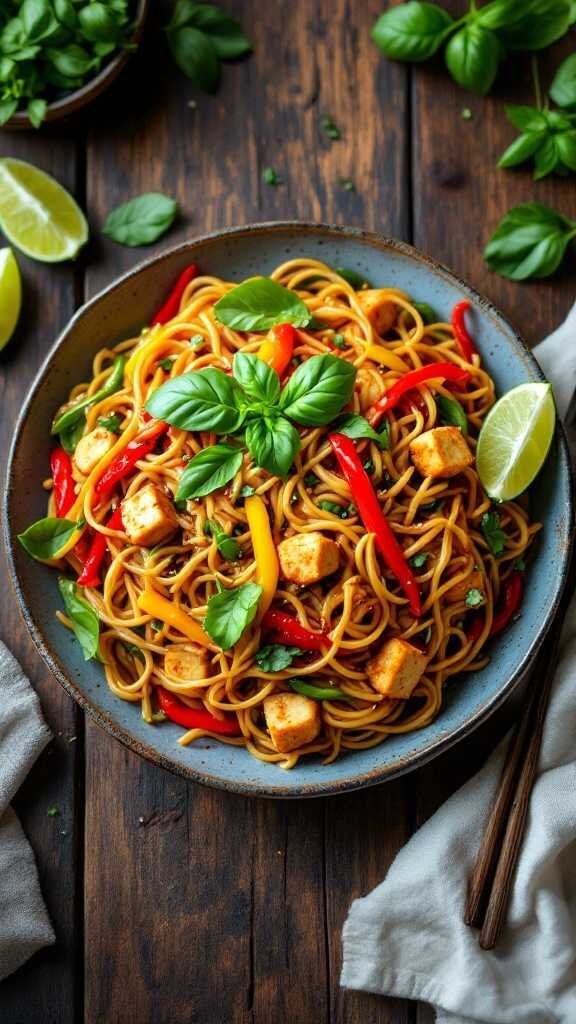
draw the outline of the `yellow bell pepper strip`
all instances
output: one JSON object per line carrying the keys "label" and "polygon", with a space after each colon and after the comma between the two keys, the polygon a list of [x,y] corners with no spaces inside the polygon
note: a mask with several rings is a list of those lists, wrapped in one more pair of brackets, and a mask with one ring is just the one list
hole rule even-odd
{"label": "yellow bell pepper strip", "polygon": [[389,369],[402,373],[408,372],[411,367],[404,362],[401,358],[392,351],[385,348],[384,346],[376,344],[370,344],[366,349],[366,356],[372,361],[383,364]]}
{"label": "yellow bell pepper strip", "polygon": [[259,617],[263,616],[272,602],[276,593],[279,574],[279,564],[277,552],[272,535],[269,519],[265,504],[260,496],[254,495],[245,499],[245,508],[251,536],[257,571],[257,581],[264,589],[260,600]]}
{"label": "yellow bell pepper strip", "polygon": [[173,627],[194,642],[206,647],[213,647],[210,639],[201,626],[184,611],[178,607],[170,600],[164,597],[156,591],[150,588],[145,590],[139,595],[137,603],[142,610]]}

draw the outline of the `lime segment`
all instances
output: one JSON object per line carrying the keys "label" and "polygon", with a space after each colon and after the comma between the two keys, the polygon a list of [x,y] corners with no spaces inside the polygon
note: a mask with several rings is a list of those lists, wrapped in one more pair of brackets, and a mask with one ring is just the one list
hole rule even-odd
{"label": "lime segment", "polygon": [[88,227],[84,215],[72,197],[55,179],[29,163],[11,158],[0,159],[0,228],[10,242],[31,258],[46,262],[57,262],[74,258],[88,239]]}
{"label": "lime segment", "polygon": [[19,317],[21,306],[21,280],[19,268],[13,252],[10,248],[2,248],[0,252],[0,351],[5,346],[12,336]]}
{"label": "lime segment", "polygon": [[551,384],[545,383],[525,383],[511,390],[496,403],[488,415],[480,432],[476,455],[477,468],[482,485],[490,497],[498,501],[512,500],[527,489],[542,467],[548,453],[554,433],[556,416]]}

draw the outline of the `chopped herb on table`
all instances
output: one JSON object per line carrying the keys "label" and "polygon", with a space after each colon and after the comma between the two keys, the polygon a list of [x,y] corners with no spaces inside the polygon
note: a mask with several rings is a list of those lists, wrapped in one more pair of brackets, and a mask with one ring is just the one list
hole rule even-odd
{"label": "chopped herb on table", "polygon": [[276,186],[281,184],[281,179],[273,167],[266,167],[262,173],[262,179],[265,184],[271,186]]}
{"label": "chopped herb on table", "polygon": [[561,264],[568,246],[576,237],[576,223],[555,210],[536,202],[515,206],[503,218],[484,251],[484,258],[489,268],[505,277],[518,281],[534,278],[544,278],[553,274]]}
{"label": "chopped herb on table", "polygon": [[347,177],[339,177],[337,180],[338,185],[345,191],[350,192],[356,192],[356,186],[354,182],[351,178]]}
{"label": "chopped herb on table", "polygon": [[341,139],[341,131],[334,121],[331,116],[327,114],[323,114],[320,119],[320,127],[326,137],[332,141],[336,141]]}

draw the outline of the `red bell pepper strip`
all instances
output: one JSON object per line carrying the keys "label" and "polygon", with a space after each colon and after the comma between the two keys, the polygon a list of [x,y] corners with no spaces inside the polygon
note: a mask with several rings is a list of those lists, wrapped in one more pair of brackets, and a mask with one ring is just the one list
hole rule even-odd
{"label": "red bell pepper strip", "polygon": [[274,630],[283,644],[294,645],[306,650],[320,651],[324,647],[330,645],[330,641],[325,633],[312,632],[301,625],[297,619],[287,613],[278,610],[270,609],[263,615],[262,625],[265,630]]}
{"label": "red bell pepper strip", "polygon": [[374,534],[377,545],[388,567],[396,577],[409,602],[410,610],[415,617],[420,617],[422,613],[420,593],[416,579],[405,558],[403,551],[382,511],[376,494],[351,439],[341,434],[330,434],[329,440],[344,476],[350,488],[356,506],[367,531]]}
{"label": "red bell pepper strip", "polygon": [[117,483],[131,472],[136,462],[143,458],[153,450],[159,437],[168,431],[168,424],[162,421],[158,421],[153,429],[149,430],[130,441],[124,450],[108,466],[96,484],[95,491],[99,496],[106,495]]}
{"label": "red bell pepper strip", "polygon": [[374,427],[378,425],[385,413],[390,411],[408,391],[423,383],[433,380],[447,380],[462,386],[470,380],[470,373],[454,364],[447,362],[440,362],[426,365],[409,372],[397,380],[392,386],[372,407],[367,414],[368,421]]}
{"label": "red bell pepper strip", "polygon": [[287,368],[292,358],[295,341],[297,336],[295,328],[289,323],[278,325],[272,329],[270,336],[264,341],[257,352],[257,356],[281,376]]}
{"label": "red bell pepper strip", "polygon": [[216,718],[204,708],[200,709],[193,709],[187,706],[168,690],[162,687],[157,687],[156,691],[160,708],[170,720],[188,729],[196,728],[223,735],[234,736],[241,735],[241,730],[236,718],[230,715],[223,719]]}
{"label": "red bell pepper strip", "polygon": [[[107,548],[108,537],[98,531],[94,536],[84,562],[82,571],[77,580],[78,585],[88,587],[97,587],[101,581],[100,571]],[[123,529],[122,512],[120,504],[109,518],[106,524],[107,528],[118,530]]]}
{"label": "red bell pepper strip", "polygon": [[499,608],[494,616],[490,633],[491,636],[498,634],[506,628],[517,611],[521,603],[524,589],[522,574],[516,570],[503,582],[502,595]]}
{"label": "red bell pepper strip", "polygon": [[481,614],[475,614],[472,619],[467,634],[467,639],[473,646],[479,638],[484,628],[484,616]]}
{"label": "red bell pepper strip", "polygon": [[152,326],[165,324],[176,316],[179,311],[182,297],[187,286],[198,274],[198,268],[195,264],[191,264],[180,274],[174,287],[165,302],[160,308],[151,321]]}
{"label": "red bell pepper strip", "polygon": [[50,458],[50,464],[53,482],[53,489],[55,501],[56,513],[57,518],[64,518],[75,503],[76,498],[75,489],[75,483],[72,472],[72,462],[69,454],[62,448],[56,448],[51,451]]}
{"label": "red bell pepper strip", "polygon": [[466,326],[465,319],[465,314],[471,307],[471,302],[468,300],[463,300],[454,307],[451,320],[454,332],[464,358],[468,363],[472,363],[472,358],[477,352],[476,346]]}

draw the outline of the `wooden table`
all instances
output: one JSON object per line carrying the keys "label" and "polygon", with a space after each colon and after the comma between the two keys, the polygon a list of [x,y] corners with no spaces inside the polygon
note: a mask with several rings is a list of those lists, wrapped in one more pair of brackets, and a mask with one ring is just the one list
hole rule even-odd
{"label": "wooden table", "polygon": [[[494,97],[481,101],[452,85],[441,64],[414,69],[383,60],[370,39],[369,29],[383,6],[380,0],[297,0],[293,3],[229,0],[255,43],[253,57],[226,67],[217,97],[200,96],[171,65],[160,33],[167,4],[157,2],[145,46],[111,93],[72,123],[34,134],[0,133],[0,153],[33,161],[64,182],[87,211],[93,238],[76,264],[48,267],[21,258],[26,298],[20,330],[0,361],[2,452],[38,364],[77,306],[143,257],[207,230],[246,222],[293,218],[357,225],[407,240],[439,258],[493,299],[533,344],[560,320],[573,300],[573,259],[552,282],[522,287],[493,276],[482,263],[481,248],[503,213],[516,202],[536,198],[576,217],[574,180],[550,178],[534,186],[528,171],[504,172],[495,169],[496,159],[515,134],[504,115],[503,100],[531,102],[529,64],[510,62]],[[37,856],[43,890],[59,940],[0,986],[0,1018],[4,1024],[190,1024],[391,1024],[431,1022],[430,1008],[339,990],[340,932],[351,899],[372,889],[415,828],[476,768],[504,727],[506,715],[421,772],[357,795],[296,803],[245,799],[193,785],[139,759],[84,718],[37,657],[10,596],[3,603],[2,634],[33,680],[55,737],[19,794],[17,808]],[[174,230],[152,250],[125,249],[103,238],[99,228],[112,205],[154,188],[176,196],[183,214]],[[331,143],[318,128],[321,113],[330,113],[343,131],[341,140]],[[262,169],[272,164],[283,179],[278,188],[262,184]],[[543,65],[553,69],[566,45],[547,53]],[[461,13],[468,4],[456,0],[444,6]],[[342,189],[340,177],[352,178],[356,191]]]}

